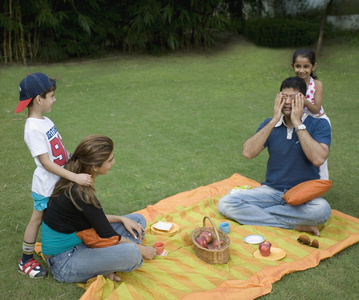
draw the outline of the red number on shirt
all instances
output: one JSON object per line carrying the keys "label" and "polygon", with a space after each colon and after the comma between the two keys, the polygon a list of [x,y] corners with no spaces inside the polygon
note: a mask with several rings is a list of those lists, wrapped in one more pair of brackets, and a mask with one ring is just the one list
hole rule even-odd
{"label": "red number on shirt", "polygon": [[60,138],[56,137],[50,141],[53,156],[55,157],[54,162],[60,166],[63,166],[66,162],[66,153],[65,148]]}

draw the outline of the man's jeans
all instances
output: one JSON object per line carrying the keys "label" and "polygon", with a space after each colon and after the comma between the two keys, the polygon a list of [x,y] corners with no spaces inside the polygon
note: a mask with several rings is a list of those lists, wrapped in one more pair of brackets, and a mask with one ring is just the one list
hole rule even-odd
{"label": "man's jeans", "polygon": [[[67,251],[51,257],[46,260],[54,277],[57,281],[64,282],[85,282],[89,279],[98,275],[106,275],[113,272],[129,272],[141,266],[143,262],[141,254],[137,246],[131,243],[121,243],[114,246],[103,248],[89,248],[83,243]],[[124,227],[122,223],[112,223],[113,229],[122,236],[140,245],[141,240],[136,240]],[[134,220],[145,228],[146,222],[143,216],[139,214],[126,215],[126,217]]]}
{"label": "man's jeans", "polygon": [[218,206],[219,212],[226,217],[244,225],[253,225],[277,227],[288,229],[294,229],[297,225],[314,226],[323,224],[328,220],[331,213],[331,208],[327,201],[321,197],[316,198],[301,205],[293,206],[288,204],[281,198],[286,191],[277,190],[265,185],[253,189],[243,190],[239,190],[233,189],[225,196],[220,199]]}

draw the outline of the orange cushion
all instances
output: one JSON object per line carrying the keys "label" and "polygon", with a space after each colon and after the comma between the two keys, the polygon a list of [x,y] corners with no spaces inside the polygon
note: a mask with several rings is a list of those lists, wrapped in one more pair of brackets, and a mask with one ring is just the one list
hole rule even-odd
{"label": "orange cushion", "polygon": [[77,232],[76,234],[88,247],[93,248],[101,248],[113,246],[119,243],[119,238],[118,236],[114,236],[109,238],[101,238],[94,229],[95,228],[91,228],[81,231]]}
{"label": "orange cushion", "polygon": [[332,180],[322,180],[318,179],[316,180],[311,180],[303,182],[295,186],[286,192],[282,197],[288,204],[295,205],[299,205],[321,196],[327,192],[331,188],[332,184]]}

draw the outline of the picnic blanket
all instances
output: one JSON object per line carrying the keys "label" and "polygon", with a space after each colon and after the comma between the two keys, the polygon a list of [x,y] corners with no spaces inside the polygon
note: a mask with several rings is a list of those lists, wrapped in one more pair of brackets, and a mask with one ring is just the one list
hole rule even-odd
{"label": "picnic blanket", "polygon": [[[83,287],[87,290],[80,300],[99,299],[172,299],[198,300],[205,299],[253,299],[271,292],[272,284],[282,278],[285,274],[310,268],[317,266],[321,260],[330,257],[349,246],[359,241],[359,219],[350,216],[334,210],[321,232],[321,236],[316,238],[320,245],[319,249],[299,244],[296,239],[303,233],[291,230],[269,227],[242,225],[225,219],[218,211],[217,206],[219,199],[235,186],[249,185],[256,188],[259,183],[235,173],[228,179],[189,191],[178,194],[160,201],[156,204],[140,211],[145,217],[148,222],[144,244],[153,244],[156,240],[163,241],[168,252],[168,256],[158,256],[152,260],[145,260],[142,267],[129,273],[117,273],[122,279],[122,283],[116,283],[102,276],[98,276],[90,280]],[[217,226],[221,221],[229,221],[231,228],[229,235],[231,241],[230,248],[230,260],[225,264],[214,265],[203,262],[196,256],[191,239],[191,234],[194,229],[203,226],[203,216],[209,216]],[[260,234],[274,246],[286,250],[286,255],[283,259],[276,261],[257,259],[253,255],[259,246],[245,243],[243,238],[252,234]],[[179,232],[171,237],[151,234],[150,226],[159,220],[177,223],[180,228]]]}

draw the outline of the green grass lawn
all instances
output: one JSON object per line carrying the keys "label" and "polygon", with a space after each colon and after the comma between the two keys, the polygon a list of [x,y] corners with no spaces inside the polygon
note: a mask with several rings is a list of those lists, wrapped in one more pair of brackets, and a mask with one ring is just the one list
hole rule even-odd
{"label": "green grass lawn", "polygon": [[[23,140],[23,132],[26,113],[14,114],[18,99],[18,84],[27,73],[39,71],[57,79],[56,102],[48,115],[54,122],[62,136],[65,145],[71,153],[83,137],[92,134],[106,134],[114,140],[116,162],[108,176],[99,177],[96,182],[97,193],[107,213],[125,214],[141,209],[166,197],[229,177],[235,172],[260,182],[264,180],[267,156],[265,151],[253,160],[245,160],[241,154],[243,142],[253,134],[264,118],[272,116],[274,98],[283,79],[294,74],[289,66],[293,49],[276,49],[260,48],[244,41],[237,41],[226,48],[203,52],[179,53],[161,57],[149,56],[118,56],[96,61],[33,66],[0,67],[0,142],[1,146],[0,175],[0,234],[2,241],[0,267],[0,299],[78,299],[85,291],[74,284],[60,284],[50,276],[43,280],[32,280],[15,272],[20,255],[23,235],[32,211],[31,182],[35,164]],[[346,44],[328,43],[324,46],[322,55],[318,60],[317,74],[324,86],[323,105],[332,122],[333,138],[330,156],[328,161],[333,187],[325,196],[333,208],[359,218],[358,182],[359,164],[358,159],[359,137],[359,48]],[[289,274],[273,285],[272,293],[261,298],[268,299],[359,299],[359,275],[358,245],[354,245],[334,256],[321,262],[317,268]]]}

